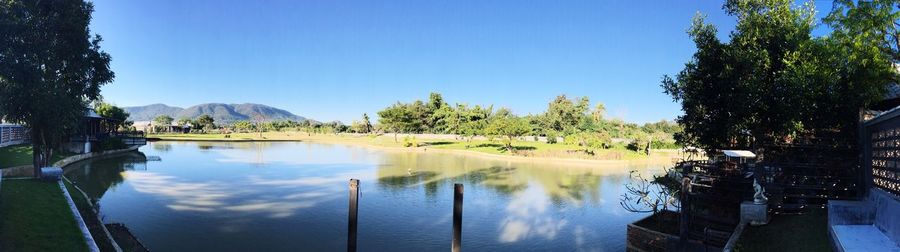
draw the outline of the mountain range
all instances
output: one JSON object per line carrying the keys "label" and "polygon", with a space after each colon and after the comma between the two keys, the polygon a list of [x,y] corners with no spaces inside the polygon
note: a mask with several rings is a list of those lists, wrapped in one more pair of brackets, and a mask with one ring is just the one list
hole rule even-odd
{"label": "mountain range", "polygon": [[297,121],[302,121],[307,119],[305,117],[299,116],[285,110],[272,107],[267,105],[246,103],[240,104],[206,103],[184,108],[170,106],[163,104],[153,104],[144,106],[124,107],[122,108],[130,114],[129,120],[134,121],[151,121],[159,115],[167,115],[177,120],[182,118],[195,119],[204,114],[212,116],[217,123],[230,123],[235,121],[244,120],[254,121],[260,119],[264,121],[284,121],[288,120]]}

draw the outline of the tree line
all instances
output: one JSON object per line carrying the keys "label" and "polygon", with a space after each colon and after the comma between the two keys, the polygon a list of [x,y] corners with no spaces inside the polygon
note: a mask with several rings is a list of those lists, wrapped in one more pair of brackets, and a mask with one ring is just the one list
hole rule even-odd
{"label": "tree line", "polygon": [[630,147],[635,150],[646,148],[652,141],[658,147],[675,147],[672,135],[681,131],[681,127],[673,122],[663,121],[646,124],[642,126],[617,119],[605,119],[605,106],[601,103],[592,105],[587,97],[570,98],[565,95],[560,95],[548,103],[547,110],[540,114],[516,115],[506,108],[494,109],[492,105],[485,106],[462,103],[448,104],[440,93],[431,93],[427,101],[417,100],[408,103],[398,102],[387,107],[378,112],[379,120],[374,129],[386,133],[395,133],[395,142],[397,133],[420,133],[455,134],[469,141],[475,136],[497,137],[503,140],[505,146],[508,150],[513,151],[513,140],[526,136],[545,138],[547,142],[553,144],[562,140],[564,144],[579,145],[589,150],[614,147],[613,138],[626,139],[621,145]]}

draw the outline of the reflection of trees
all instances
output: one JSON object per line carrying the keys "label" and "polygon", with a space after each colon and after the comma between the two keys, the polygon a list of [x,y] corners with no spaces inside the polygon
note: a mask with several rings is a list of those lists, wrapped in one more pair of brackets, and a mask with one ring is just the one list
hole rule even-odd
{"label": "reflection of trees", "polygon": [[152,148],[156,151],[161,152],[168,152],[172,149],[172,145],[170,143],[162,142],[154,142],[150,144]]}
{"label": "reflection of trees", "polygon": [[550,164],[518,163],[442,153],[385,153],[381,165],[377,170],[379,186],[391,190],[402,190],[420,185],[424,186],[427,197],[434,198],[438,188],[448,187],[453,183],[463,182],[483,186],[499,194],[509,196],[524,191],[531,184],[539,185],[555,205],[570,203],[580,204],[587,200],[597,202],[601,199],[600,185],[608,175],[614,181],[620,181],[622,176],[627,176],[627,170],[623,167],[585,168],[557,166]]}
{"label": "reflection of trees", "polygon": [[103,159],[95,159],[82,162],[75,167],[66,171],[65,176],[71,180],[80,188],[92,199],[98,199],[102,197],[108,189],[116,186],[124,181],[123,172],[129,170],[141,169],[146,170],[146,158],[143,153],[137,152],[131,152],[119,156]]}

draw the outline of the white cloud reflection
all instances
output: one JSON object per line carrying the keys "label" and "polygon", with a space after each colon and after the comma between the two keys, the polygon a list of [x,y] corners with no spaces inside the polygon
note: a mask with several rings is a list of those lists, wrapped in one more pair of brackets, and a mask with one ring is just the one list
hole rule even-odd
{"label": "white cloud reflection", "polygon": [[538,237],[550,240],[554,239],[560,231],[567,225],[567,221],[558,219],[548,215],[547,210],[552,204],[546,193],[539,187],[530,184],[527,189],[516,193],[513,198],[506,207],[506,216],[500,223],[500,232],[499,241],[506,243],[521,241],[527,238]]}
{"label": "white cloud reflection", "polygon": [[322,202],[339,197],[337,194],[323,192],[324,188],[299,188],[295,191],[289,190],[283,190],[276,192],[267,187],[273,186],[316,185],[344,181],[341,177],[331,178],[319,177],[282,180],[268,180],[257,177],[250,177],[246,185],[239,185],[214,181],[208,182],[191,182],[179,181],[176,177],[147,172],[126,172],[127,180],[137,192],[154,195],[170,202],[165,203],[168,208],[177,211],[200,212],[221,212],[233,214],[264,214],[271,218],[284,218],[292,216],[300,209],[313,207]]}

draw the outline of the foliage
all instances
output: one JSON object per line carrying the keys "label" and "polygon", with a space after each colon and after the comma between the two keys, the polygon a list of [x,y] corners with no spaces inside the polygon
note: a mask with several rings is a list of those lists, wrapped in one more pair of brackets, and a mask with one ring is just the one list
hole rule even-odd
{"label": "foliage", "polygon": [[215,129],[216,125],[215,124],[215,119],[213,118],[209,115],[204,114],[197,118],[196,121],[197,124],[194,126],[198,126],[200,129],[205,130],[210,130]]}
{"label": "foliage", "polygon": [[115,76],[109,67],[110,56],[100,49],[100,35],[92,36],[88,27],[94,7],[91,3],[79,0],[62,0],[58,1],[0,1],[0,78],[0,117],[11,122],[23,124],[29,128],[34,149],[33,162],[36,176],[40,174],[39,168],[48,165],[48,161],[52,156],[52,149],[69,137],[76,130],[89,102],[99,99],[101,86],[111,82]]}
{"label": "foliage", "polygon": [[252,130],[253,130],[254,126],[252,122],[245,120],[241,120],[233,123],[233,127],[236,132],[248,132]]}
{"label": "foliage", "polygon": [[386,130],[395,133],[395,142],[396,140],[396,134],[402,132],[410,132],[416,130],[419,122],[418,119],[413,117],[413,112],[408,109],[410,106],[406,104],[398,103],[395,104],[383,110],[378,112],[380,118],[379,123]]}
{"label": "foliage", "polygon": [[724,7],[728,14],[737,17],[738,22],[727,43],[718,40],[716,27],[706,23],[701,15],[696,16],[688,33],[698,48],[693,57],[675,77],[664,76],[661,86],[676,102],[680,102],[685,113],[676,120],[685,128],[675,136],[680,143],[710,149],[758,147],[761,143],[782,142],[799,133],[838,129],[849,135],[855,134],[859,109],[877,100],[893,71],[884,57],[846,47],[839,37],[813,38],[810,34],[814,24],[814,4],[808,3],[800,7],[792,7],[793,0],[756,1],[732,0],[726,2]]}
{"label": "foliage", "polygon": [[129,113],[123,109],[114,105],[104,102],[100,102],[94,105],[94,109],[98,115],[114,120],[112,127],[116,129],[122,127],[126,127],[130,126],[133,122],[128,121]]}
{"label": "foliage", "polygon": [[183,126],[190,126],[196,123],[191,120],[192,119],[186,118],[179,118],[176,122],[176,124]]}
{"label": "foliage", "polygon": [[553,144],[557,143],[558,139],[557,140],[558,136],[556,132],[551,131],[551,132],[546,133],[546,142],[549,144]]}
{"label": "foliage", "polygon": [[582,97],[570,100],[564,95],[558,95],[553,101],[548,104],[547,110],[542,117],[543,129],[558,132],[574,132],[576,126],[586,118],[589,108],[589,101],[587,97]]}
{"label": "foliage", "polygon": [[511,116],[505,116],[492,119],[489,125],[484,130],[486,135],[501,137],[508,152],[514,152],[513,146],[513,142],[515,139],[531,132],[531,128],[527,121],[517,117],[509,115]]}
{"label": "foliage", "polygon": [[364,112],[362,121],[363,133],[369,133],[373,131],[373,126],[371,123],[369,116],[365,113]]}
{"label": "foliage", "polygon": [[836,40],[841,42],[845,47],[850,48],[859,53],[872,53],[876,51],[887,56],[894,63],[900,62],[900,28],[897,24],[900,19],[900,3],[896,0],[871,0],[865,1],[835,0],[832,12],[825,18],[825,22],[830,25],[833,30],[832,37]]}
{"label": "foliage", "polygon": [[566,144],[579,146],[583,147],[586,152],[591,153],[598,149],[603,149],[608,148],[611,144],[611,140],[609,136],[605,134],[601,133],[587,132],[580,132],[566,136],[564,140]]}
{"label": "foliage", "polygon": [[155,117],[153,121],[154,122],[158,125],[163,126],[170,126],[174,120],[173,118],[167,115],[160,115],[156,117]]}
{"label": "foliage", "polygon": [[661,121],[653,123],[647,123],[642,126],[643,130],[648,133],[660,132],[665,133],[670,135],[679,133],[683,131],[682,127],[677,123],[665,120],[661,120]]}
{"label": "foliage", "polygon": [[635,135],[634,139],[625,147],[630,150],[643,153],[647,153],[650,142],[654,139],[647,133],[642,132]]}
{"label": "foliage", "polygon": [[415,136],[406,136],[403,139],[403,143],[401,144],[405,147],[418,147],[419,145],[419,143]]}
{"label": "foliage", "polygon": [[[584,151],[591,152],[599,148],[608,148],[613,145],[613,138],[633,139],[639,135],[643,136],[650,134],[665,142],[667,147],[675,145],[672,134],[681,132],[681,127],[674,122],[662,121],[641,126],[631,123],[626,123],[618,119],[605,119],[606,107],[601,103],[597,103],[592,110],[588,97],[569,98],[565,95],[559,95],[548,104],[547,111],[538,115],[517,116],[505,108],[494,110],[492,106],[471,106],[465,103],[447,104],[440,94],[432,93],[426,103],[418,100],[408,103],[398,102],[378,112],[380,119],[376,128],[384,132],[393,132],[397,142],[397,133],[445,133],[454,134],[470,143],[476,136],[503,137],[509,140],[508,136],[487,130],[498,119],[514,117],[525,123],[522,128],[529,128],[526,132],[516,138],[531,134],[536,140],[540,136],[545,136],[548,143],[556,143],[558,136],[568,140],[566,144],[584,147]],[[358,121],[353,128],[363,127]],[[490,129],[497,131],[497,127]]]}

